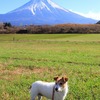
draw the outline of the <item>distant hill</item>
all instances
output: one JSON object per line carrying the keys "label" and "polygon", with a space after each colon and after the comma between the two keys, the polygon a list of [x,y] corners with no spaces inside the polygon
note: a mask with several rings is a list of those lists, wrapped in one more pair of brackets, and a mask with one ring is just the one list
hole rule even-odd
{"label": "distant hill", "polygon": [[99,21],[95,24],[100,24],[100,21]]}

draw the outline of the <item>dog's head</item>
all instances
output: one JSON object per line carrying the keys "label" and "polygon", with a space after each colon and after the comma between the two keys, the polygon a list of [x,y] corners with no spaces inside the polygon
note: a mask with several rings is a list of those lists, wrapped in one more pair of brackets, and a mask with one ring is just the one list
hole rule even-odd
{"label": "dog's head", "polygon": [[55,91],[59,92],[64,90],[66,87],[68,79],[67,77],[61,77],[63,78],[58,77],[54,77],[55,82],[55,86],[54,87]]}

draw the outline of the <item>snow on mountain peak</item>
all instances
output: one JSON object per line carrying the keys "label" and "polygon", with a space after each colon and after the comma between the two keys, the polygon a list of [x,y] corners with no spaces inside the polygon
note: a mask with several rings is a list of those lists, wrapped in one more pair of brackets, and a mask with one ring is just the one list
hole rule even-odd
{"label": "snow on mountain peak", "polygon": [[41,9],[45,8],[49,11],[51,12],[50,8],[49,8],[46,0],[31,0],[31,3],[29,7],[28,5],[28,9],[31,10],[32,14],[33,13],[34,16],[37,9],[39,10],[43,10]]}
{"label": "snow on mountain peak", "polygon": [[52,12],[51,9],[52,8],[53,9],[57,8],[58,9],[65,10],[63,11],[69,12],[69,10],[67,10],[59,6],[55,3],[50,0],[31,0],[31,3],[29,7],[28,7],[32,12],[34,16],[35,14],[36,9],[43,10],[41,9],[45,8],[49,11]]}
{"label": "snow on mountain peak", "polygon": [[35,11],[38,9],[39,10],[41,10],[45,8],[50,12],[52,12],[51,9],[53,10],[57,8],[58,9],[60,9],[64,11],[69,12],[69,10],[65,9],[64,8],[57,5],[56,3],[52,2],[52,0],[30,0],[29,2],[19,8],[14,10],[8,13],[11,13],[25,10],[27,9],[31,11],[33,15],[35,15]]}
{"label": "snow on mountain peak", "polygon": [[44,0],[39,0],[36,2],[35,3],[36,0],[35,1],[33,0],[30,1],[34,1],[34,3],[29,6],[28,9],[32,11],[30,12],[34,13],[32,14],[35,15],[35,12],[37,9],[41,11],[44,7],[45,8],[49,11],[51,11],[50,8],[46,5],[47,4],[42,1]]}
{"label": "snow on mountain peak", "polygon": [[65,11],[69,12],[69,11],[59,6],[55,3],[50,0],[47,0],[49,3],[50,4],[55,8],[61,9]]}

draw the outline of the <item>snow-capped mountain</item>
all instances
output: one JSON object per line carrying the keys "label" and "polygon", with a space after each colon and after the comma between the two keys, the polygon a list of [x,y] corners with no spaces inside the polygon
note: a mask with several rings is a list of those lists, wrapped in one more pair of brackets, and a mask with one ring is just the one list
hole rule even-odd
{"label": "snow-capped mountain", "polygon": [[84,17],[68,10],[61,7],[56,4],[50,0],[30,0],[29,2],[22,6],[16,9],[5,14],[0,14],[0,22],[9,22],[14,25],[26,25],[35,24],[39,25],[48,24],[56,24],[71,23],[82,23],[80,24],[87,23],[95,23],[96,21],[92,19]]}

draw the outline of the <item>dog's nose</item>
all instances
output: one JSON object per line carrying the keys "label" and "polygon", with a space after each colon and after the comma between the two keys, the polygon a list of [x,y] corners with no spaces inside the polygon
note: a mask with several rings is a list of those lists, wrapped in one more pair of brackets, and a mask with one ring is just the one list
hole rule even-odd
{"label": "dog's nose", "polygon": [[58,88],[55,88],[56,91],[58,91]]}

